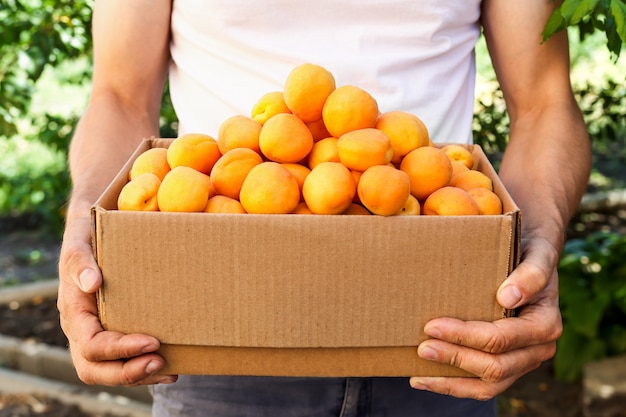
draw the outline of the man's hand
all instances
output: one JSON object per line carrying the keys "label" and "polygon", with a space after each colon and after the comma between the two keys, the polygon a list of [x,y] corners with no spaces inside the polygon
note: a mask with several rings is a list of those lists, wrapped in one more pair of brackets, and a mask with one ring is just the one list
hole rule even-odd
{"label": "man's hand", "polygon": [[474,374],[476,378],[412,377],[409,382],[413,388],[455,396],[487,400],[501,393],[520,377],[540,366],[542,362],[552,357],[556,349],[556,341],[562,333],[561,317],[558,305],[558,279],[556,269],[559,258],[558,251],[545,239],[533,238],[523,242],[523,260],[499,289],[497,296],[499,304],[508,309],[519,308],[519,314],[515,317],[502,319],[493,323],[481,322],[468,322],[447,318],[434,319],[425,325],[425,333],[433,338],[423,342],[418,348],[418,355],[425,359],[452,365]]}
{"label": "man's hand", "polygon": [[92,254],[90,239],[90,219],[86,217],[68,222],[65,230],[59,265],[60,280],[58,298],[58,307],[61,314],[61,326],[69,341],[70,352],[79,377],[84,382],[88,384],[136,386],[137,385],[175,382],[178,377],[170,375],[155,375],[164,365],[164,359],[155,353],[160,346],[159,341],[150,336],[138,334],[123,334],[116,332],[104,331],[99,320],[95,294],[102,282],[100,271]]}

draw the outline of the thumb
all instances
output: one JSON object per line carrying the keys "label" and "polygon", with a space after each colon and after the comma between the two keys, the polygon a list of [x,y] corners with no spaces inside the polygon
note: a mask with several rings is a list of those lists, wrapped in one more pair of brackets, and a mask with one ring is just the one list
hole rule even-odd
{"label": "thumb", "polygon": [[93,254],[89,222],[75,221],[66,226],[60,255],[59,266],[60,279],[67,281],[71,279],[83,292],[90,293],[96,292],[102,283],[102,278],[101,273]]}

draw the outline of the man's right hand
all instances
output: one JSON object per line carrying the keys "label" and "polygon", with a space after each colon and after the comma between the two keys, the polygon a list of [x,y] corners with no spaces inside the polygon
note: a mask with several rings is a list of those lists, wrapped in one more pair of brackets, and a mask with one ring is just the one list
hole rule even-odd
{"label": "man's right hand", "polygon": [[67,221],[60,256],[59,270],[60,278],[58,297],[58,306],[61,326],[68,339],[72,359],[80,379],[87,384],[130,386],[163,383],[173,383],[177,380],[177,375],[155,375],[164,365],[164,359],[156,353],[160,345],[159,341],[151,336],[139,334],[125,334],[104,330],[99,320],[95,293],[102,283],[102,277],[92,252],[90,228],[90,220],[88,216]]}

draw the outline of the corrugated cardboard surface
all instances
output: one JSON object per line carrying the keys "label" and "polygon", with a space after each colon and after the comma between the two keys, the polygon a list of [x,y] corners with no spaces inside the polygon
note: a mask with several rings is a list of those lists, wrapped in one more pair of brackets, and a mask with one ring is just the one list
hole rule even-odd
{"label": "corrugated cardboard surface", "polygon": [[[419,360],[415,347],[425,339],[422,328],[429,319],[445,316],[469,320],[495,320],[508,313],[495,303],[495,292],[517,261],[519,211],[499,182],[481,149],[473,146],[475,157],[480,160],[478,168],[494,178],[508,214],[500,216],[394,216],[249,215],[193,213],[127,212],[114,210],[117,196],[126,179],[128,164],[93,208],[95,253],[104,276],[104,285],[99,294],[100,317],[106,329],[128,333],[137,332],[153,335],[163,343],[162,353],[168,363],[165,373],[338,376],[465,375],[458,369]],[[144,142],[135,155],[151,146],[167,146],[167,140],[153,140]]]}

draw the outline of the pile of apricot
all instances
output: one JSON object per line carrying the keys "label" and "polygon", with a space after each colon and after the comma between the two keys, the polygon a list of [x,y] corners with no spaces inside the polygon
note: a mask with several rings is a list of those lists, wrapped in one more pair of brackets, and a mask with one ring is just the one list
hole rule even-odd
{"label": "pile of apricot", "polygon": [[169,212],[197,212],[218,213],[293,214],[459,215],[502,214],[502,205],[490,178],[476,169],[472,154],[466,146],[451,144],[440,147],[433,145],[426,126],[418,116],[401,111],[380,112],[377,102],[366,90],[353,85],[336,86],[334,77],[326,68],[308,63],[295,67],[286,78],[283,91],[268,92],[254,104],[250,115],[235,115],[224,121],[215,137],[202,133],[189,133],[174,139],[168,148],[152,148],[139,155],[132,165],[127,183],[118,195],[119,210],[147,210]]}

